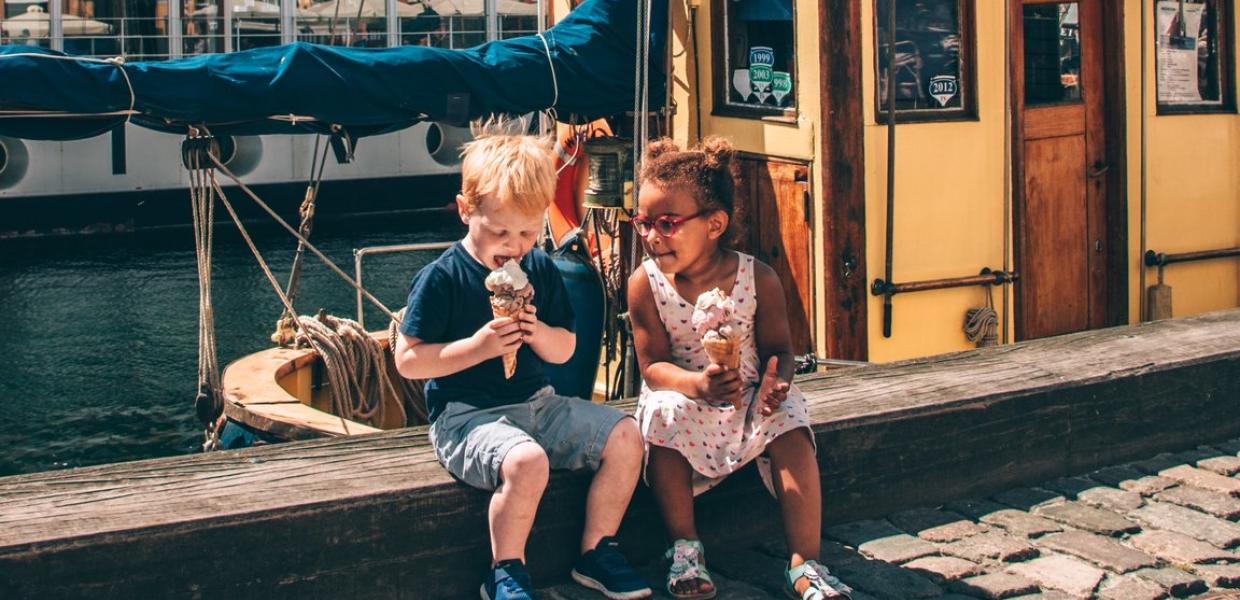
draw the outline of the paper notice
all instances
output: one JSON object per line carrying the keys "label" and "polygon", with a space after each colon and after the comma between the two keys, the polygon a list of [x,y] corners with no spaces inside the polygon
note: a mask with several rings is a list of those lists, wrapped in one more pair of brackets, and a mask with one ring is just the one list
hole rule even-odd
{"label": "paper notice", "polygon": [[1204,9],[1204,4],[1191,4],[1178,0],[1160,0],[1157,5],[1157,73],[1158,101],[1169,103],[1194,103],[1202,101],[1199,87],[1197,43]]}

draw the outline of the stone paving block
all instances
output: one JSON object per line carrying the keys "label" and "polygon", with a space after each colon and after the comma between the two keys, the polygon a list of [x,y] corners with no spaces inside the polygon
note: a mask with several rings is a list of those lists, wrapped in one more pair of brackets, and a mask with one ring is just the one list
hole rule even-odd
{"label": "stone paving block", "polygon": [[1209,471],[1225,476],[1231,477],[1240,474],[1240,457],[1233,456],[1220,456],[1203,460],[1197,463],[1197,467]]}
{"label": "stone paving block", "polygon": [[1132,462],[1127,465],[1149,475],[1162,475],[1161,471],[1179,466],[1184,466],[1184,461],[1180,459],[1178,455],[1173,453],[1162,453],[1151,458]]}
{"label": "stone paving block", "polygon": [[1081,492],[1098,487],[1102,484],[1083,476],[1076,476],[1074,477],[1066,477],[1060,478],[1039,484],[1039,488],[1059,493],[1068,498],[1076,498]]}
{"label": "stone paving block", "polygon": [[1039,588],[1035,582],[1025,577],[1014,574],[1001,572],[966,578],[949,584],[949,588],[960,593],[990,600],[1001,600],[1038,592]]}
{"label": "stone paving block", "polygon": [[1075,527],[1096,533],[1113,537],[1128,533],[1133,533],[1140,530],[1140,526],[1124,517],[1108,510],[1092,507],[1082,503],[1073,501],[1064,503],[1040,507],[1034,510],[1035,514]]}
{"label": "stone paving block", "polygon": [[1124,514],[1145,504],[1145,498],[1138,493],[1109,487],[1100,486],[1081,492],[1078,496],[1078,500],[1088,505],[1108,509],[1120,514]]}
{"label": "stone paving block", "polygon": [[973,499],[954,501],[943,506],[945,510],[957,513],[963,515],[976,521],[980,521],[983,517],[1000,511],[1011,510],[1009,507],[989,500]]}
{"label": "stone paving block", "polygon": [[[787,565],[785,560],[773,557],[749,548],[707,553],[707,566],[713,577],[719,574],[736,581],[742,581],[771,593],[782,593],[784,582],[784,575]],[[722,582],[718,586],[722,590]]]}
{"label": "stone paving block", "polygon": [[841,580],[854,588],[872,595],[882,600],[897,600],[939,597],[944,592],[929,580],[909,570],[880,561],[864,561],[851,563],[841,566],[835,573]]}
{"label": "stone paving block", "polygon": [[1181,533],[1193,538],[1208,542],[1220,548],[1230,548],[1240,543],[1240,525],[1187,508],[1161,502],[1151,502],[1145,506],[1129,513],[1136,519],[1151,527]]}
{"label": "stone paving block", "polygon": [[1020,596],[1010,599],[1013,600],[1074,600],[1075,597],[1062,591],[1054,590],[1045,590],[1040,593]]}
{"label": "stone paving block", "polygon": [[1115,573],[1126,573],[1143,568],[1158,567],[1157,559],[1143,552],[1127,547],[1112,539],[1081,531],[1068,531],[1045,536],[1035,541],[1036,545],[1077,557]]}
{"label": "stone paving block", "polygon": [[1105,575],[1104,571],[1077,559],[1061,555],[1052,555],[1035,559],[1028,562],[1009,566],[1007,572],[1024,576],[1038,583],[1041,587],[1059,590],[1080,598],[1087,598],[1091,597]]}
{"label": "stone paving block", "polygon": [[1204,592],[1208,589],[1204,579],[1175,568],[1161,568],[1159,569],[1147,569],[1138,571],[1133,574],[1138,577],[1152,581],[1167,590],[1170,595],[1180,598]]}
{"label": "stone paving block", "polygon": [[1062,526],[1048,519],[1013,509],[1008,509],[989,514],[981,518],[983,523],[999,527],[1011,534],[1020,537],[1035,537],[1064,530]]}
{"label": "stone paving block", "polygon": [[976,523],[958,514],[936,509],[915,509],[890,515],[887,519],[900,529],[927,541],[942,543],[946,543],[988,531],[988,526]]}
{"label": "stone paving block", "polygon": [[992,497],[996,501],[1023,510],[1031,510],[1035,508],[1063,502],[1067,499],[1061,494],[1034,487],[1025,487],[1005,491]]}
{"label": "stone paving block", "polygon": [[1240,438],[1224,442],[1211,444],[1211,446],[1224,452],[1225,453],[1240,456]]}
{"label": "stone paving block", "polygon": [[997,531],[992,531],[959,540],[942,546],[941,549],[944,554],[980,563],[989,560],[998,560],[1006,562],[1026,560],[1037,556],[1040,552],[1026,540]]}
{"label": "stone paving block", "polygon": [[1103,484],[1144,495],[1149,495],[1176,485],[1174,481],[1154,475],[1148,475],[1131,466],[1115,466],[1101,469],[1090,473],[1089,477]]}
{"label": "stone paving block", "polygon": [[895,564],[901,564],[921,557],[939,554],[938,548],[929,542],[910,535],[902,533],[898,535],[878,539],[861,544],[858,549],[861,553],[875,559]]}
{"label": "stone paving block", "polygon": [[1191,450],[1177,453],[1176,455],[1184,464],[1194,465],[1201,461],[1222,456],[1222,453],[1216,449],[1203,445]]}
{"label": "stone paving block", "polygon": [[[851,562],[869,560],[855,550],[833,541],[825,540],[820,540],[820,550],[819,561],[833,570],[837,565]],[[775,539],[756,546],[757,550],[766,554],[786,561],[790,555],[783,539]]]}
{"label": "stone paving block", "polygon": [[1234,552],[1222,550],[1208,543],[1194,539],[1183,534],[1159,529],[1147,529],[1127,539],[1127,542],[1136,548],[1170,563],[1183,564],[1196,564],[1233,561],[1239,559]]}
{"label": "stone paving block", "polygon": [[1167,597],[1166,589],[1152,581],[1131,575],[1108,575],[1099,588],[1097,596],[1100,600],[1161,600]]}
{"label": "stone paving block", "polygon": [[1177,481],[1164,477],[1151,475],[1134,480],[1122,482],[1119,486],[1121,489],[1138,493],[1144,496],[1149,496],[1153,494],[1178,485]]}
{"label": "stone paving block", "polygon": [[1161,492],[1153,496],[1154,499],[1190,508],[1222,518],[1234,521],[1240,517],[1240,499],[1217,492],[1207,490],[1193,486],[1182,485]]}
{"label": "stone paving block", "polygon": [[1181,465],[1164,471],[1159,475],[1179,482],[1208,490],[1222,493],[1236,497],[1240,497],[1240,479],[1228,477],[1202,469],[1185,465]]}
{"label": "stone paving block", "polygon": [[1208,585],[1217,588],[1240,588],[1240,565],[1199,565],[1192,568],[1194,571],[1206,581]]}
{"label": "stone paving block", "polygon": [[904,535],[904,532],[898,529],[886,520],[863,520],[836,525],[826,528],[826,534],[828,538],[839,541],[854,547],[858,547],[867,542],[884,538]]}
{"label": "stone paving block", "polygon": [[932,557],[925,557],[906,563],[903,567],[917,572],[934,582],[941,585],[946,581],[953,581],[982,574],[983,570],[981,566],[972,562],[959,558],[947,556],[934,556]]}

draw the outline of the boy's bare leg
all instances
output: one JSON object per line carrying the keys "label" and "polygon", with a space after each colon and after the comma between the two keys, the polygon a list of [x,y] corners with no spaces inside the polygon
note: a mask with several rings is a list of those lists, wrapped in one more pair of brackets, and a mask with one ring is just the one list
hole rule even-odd
{"label": "boy's bare leg", "polygon": [[549,461],[545,452],[537,443],[525,442],[513,446],[506,455],[501,466],[501,484],[492,496],[488,514],[493,560],[493,564],[503,560],[518,559],[525,563],[525,549],[527,540],[533,524],[537,508],[549,478]]}
{"label": "boy's bare leg", "polygon": [[630,501],[638,480],[643,456],[643,446],[639,430],[633,418],[623,418],[614,426],[603,449],[600,466],[593,479],[587,496],[586,520],[582,541],[582,553],[594,549],[602,537],[615,534]]}
{"label": "boy's bare leg", "polygon": [[[695,524],[692,484],[692,468],[686,459],[676,450],[658,446],[651,446],[649,462],[647,466],[647,477],[658,504],[668,533],[674,539],[684,539],[695,540],[699,539]],[[681,593],[706,593],[713,587],[709,582],[695,579],[678,583],[674,591]]]}
{"label": "boy's bare leg", "polygon": [[[799,428],[778,437],[767,446],[775,488],[781,507],[787,545],[790,553],[790,566],[795,567],[808,560],[819,560],[822,516],[821,487],[818,465],[813,445],[806,429]],[[809,584],[805,582],[798,582],[798,593]]]}

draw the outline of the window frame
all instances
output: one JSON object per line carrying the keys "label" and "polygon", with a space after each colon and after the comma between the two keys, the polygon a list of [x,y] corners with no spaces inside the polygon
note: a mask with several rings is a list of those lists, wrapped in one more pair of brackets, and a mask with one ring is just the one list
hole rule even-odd
{"label": "window frame", "polygon": [[800,109],[800,66],[797,43],[797,25],[799,17],[796,0],[792,1],[792,47],[794,52],[791,77],[793,81],[793,105],[787,108],[754,106],[732,103],[728,100],[730,88],[730,64],[727,39],[728,33],[728,7],[733,0],[711,0],[711,13],[718,16],[711,19],[712,80],[713,96],[712,116],[732,117],[754,119],[786,123],[797,123]]}
{"label": "window frame", "polygon": [[[977,45],[975,0],[957,0],[962,50],[961,55],[960,82],[962,87],[960,108],[915,109],[896,109],[896,123],[911,123],[973,121],[979,121],[976,77]],[[876,124],[888,124],[887,108],[881,94],[879,4],[889,0],[873,0],[872,13],[874,92],[874,114]]]}
{"label": "window frame", "polygon": [[1156,22],[1158,0],[1150,0],[1145,8],[1151,11],[1151,28],[1148,33],[1152,36],[1154,102],[1157,116],[1217,114],[1237,114],[1236,91],[1236,62],[1234,36],[1235,14],[1235,0],[1217,0],[1221,14],[1216,23],[1220,50],[1220,103],[1168,103],[1159,99],[1158,76],[1158,27]]}

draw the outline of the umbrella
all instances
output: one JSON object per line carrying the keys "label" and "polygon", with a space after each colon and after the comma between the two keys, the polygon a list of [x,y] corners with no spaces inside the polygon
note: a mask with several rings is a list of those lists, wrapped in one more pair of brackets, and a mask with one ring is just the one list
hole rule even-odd
{"label": "umbrella", "polygon": [[[232,13],[234,17],[243,18],[278,18],[280,11],[279,4],[257,0],[234,0],[232,4]],[[192,12],[192,16],[210,17],[218,14],[220,8],[215,4],[210,4]]]}
{"label": "umbrella", "polygon": [[[40,6],[30,6],[25,13],[3,21],[0,26],[4,33],[13,38],[47,38],[50,27],[50,17]],[[111,34],[112,28],[109,24],[68,14],[64,14],[61,19],[64,36],[95,36]]]}

